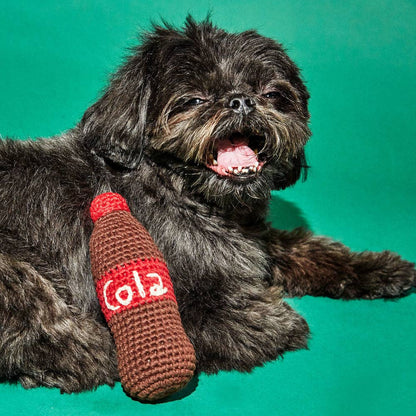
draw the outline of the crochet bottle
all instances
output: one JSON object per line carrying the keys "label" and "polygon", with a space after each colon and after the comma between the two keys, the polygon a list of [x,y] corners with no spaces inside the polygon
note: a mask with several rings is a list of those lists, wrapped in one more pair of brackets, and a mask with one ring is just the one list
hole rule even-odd
{"label": "crochet bottle", "polygon": [[132,215],[123,197],[114,193],[106,193],[100,195],[93,200],[90,211],[94,226],[90,242],[91,267],[101,308],[114,338],[117,351],[119,373],[122,385],[127,394],[142,401],[153,401],[161,399],[183,388],[192,378],[196,362],[194,349],[183,329],[171,280],[163,257],[146,229]]}

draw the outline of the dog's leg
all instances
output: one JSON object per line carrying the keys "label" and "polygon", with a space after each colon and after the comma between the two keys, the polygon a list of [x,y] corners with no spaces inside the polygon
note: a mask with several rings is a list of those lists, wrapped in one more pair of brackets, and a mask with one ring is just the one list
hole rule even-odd
{"label": "dog's leg", "polygon": [[280,356],[286,351],[301,349],[306,347],[309,330],[306,321],[291,308],[287,303],[283,302],[281,290],[275,287],[264,289],[264,287],[253,287],[241,292],[220,296],[204,308],[204,301],[194,306],[187,306],[183,316],[183,320],[187,333],[195,347],[198,362],[197,366],[198,370],[211,373],[221,370],[230,370],[249,371],[253,368]]}
{"label": "dog's leg", "polygon": [[0,378],[20,381],[25,388],[43,386],[60,388],[64,392],[74,392],[93,388],[103,383],[112,384],[117,376],[113,342],[107,329],[74,306],[69,306],[59,295],[49,280],[45,278],[30,264],[0,252]]}
{"label": "dog's leg", "polygon": [[299,296],[308,295],[350,299],[359,298],[367,298],[396,297],[405,294],[416,283],[416,275],[414,264],[404,260],[394,253],[386,251],[380,253],[368,252],[356,253],[349,250],[346,246],[326,238],[315,236],[308,232],[298,229],[291,232],[273,230],[269,234],[268,248],[273,260],[273,277],[276,284],[282,285],[288,294],[292,296]]}

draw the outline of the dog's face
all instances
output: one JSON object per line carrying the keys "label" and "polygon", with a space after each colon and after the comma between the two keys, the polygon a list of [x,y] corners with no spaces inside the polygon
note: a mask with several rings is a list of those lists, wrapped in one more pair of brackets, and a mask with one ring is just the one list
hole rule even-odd
{"label": "dog's face", "polygon": [[[193,189],[203,193],[208,198],[220,199],[232,195],[242,198],[265,198],[271,189],[281,189],[297,181],[305,163],[303,148],[310,135],[307,123],[309,116],[307,108],[308,93],[300,78],[298,69],[285,53],[279,44],[252,31],[239,34],[230,34],[214,27],[208,22],[197,24],[189,18],[185,30],[179,31],[169,28],[158,28],[145,38],[143,45],[119,72],[103,99],[89,110],[83,120],[84,130],[95,135],[93,142],[98,151],[122,164],[133,164],[134,154],[139,149],[147,156],[183,175]],[[112,117],[111,105],[120,107],[113,125],[106,128],[97,112]],[[129,155],[122,157],[121,151]]]}

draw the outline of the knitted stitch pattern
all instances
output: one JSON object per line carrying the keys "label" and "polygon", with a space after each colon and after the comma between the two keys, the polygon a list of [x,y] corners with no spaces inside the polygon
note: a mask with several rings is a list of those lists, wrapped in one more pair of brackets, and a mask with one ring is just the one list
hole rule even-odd
{"label": "knitted stitch pattern", "polygon": [[186,335],[181,322],[172,283],[163,257],[147,231],[131,214],[126,202],[119,194],[105,193],[95,198],[91,205],[91,217],[95,223],[90,242],[91,267],[100,304],[116,344],[119,372],[122,385],[127,394],[142,401],[153,401],[161,399],[183,388],[192,378],[196,362],[194,349]]}

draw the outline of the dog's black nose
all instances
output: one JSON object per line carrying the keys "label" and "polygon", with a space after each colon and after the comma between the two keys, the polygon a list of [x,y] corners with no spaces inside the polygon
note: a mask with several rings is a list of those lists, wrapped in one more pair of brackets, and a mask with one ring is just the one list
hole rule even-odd
{"label": "dog's black nose", "polygon": [[229,102],[229,107],[236,113],[246,115],[253,111],[255,107],[255,102],[252,98],[245,96],[240,95],[242,96],[233,96]]}

